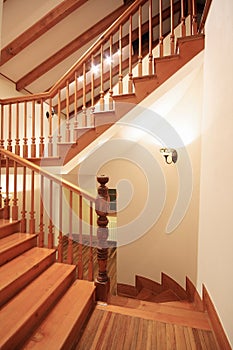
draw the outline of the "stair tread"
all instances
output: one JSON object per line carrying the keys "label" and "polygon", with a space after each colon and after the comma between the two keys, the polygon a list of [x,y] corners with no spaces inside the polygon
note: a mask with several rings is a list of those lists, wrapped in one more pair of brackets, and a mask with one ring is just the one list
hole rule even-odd
{"label": "stair tread", "polygon": [[179,59],[179,54],[171,54],[173,55],[168,55],[161,57],[155,57],[154,60],[156,62],[160,62],[160,61],[162,62],[174,60]]}
{"label": "stair tread", "polygon": [[37,236],[36,234],[22,233],[18,232],[5,237],[3,237],[0,241],[0,253],[17,245],[23,242],[31,239]]}
{"label": "stair tread", "polygon": [[13,284],[17,283],[17,280],[21,279],[21,286],[22,284],[22,279],[26,280],[25,279],[26,274],[32,272],[35,276],[36,268],[38,271],[38,265],[49,256],[54,255],[55,251],[54,249],[50,249],[44,248],[34,247],[15,258],[7,263],[1,267],[0,294],[2,301],[3,294],[10,293],[5,291]]}
{"label": "stair tread", "polygon": [[178,301],[182,300],[171,290],[169,289],[162,292],[157,295],[153,295],[151,299],[151,301],[156,302],[162,303],[172,301]]}
{"label": "stair tread", "polygon": [[82,280],[76,280],[59,302],[34,333],[24,346],[23,349],[43,349],[47,348],[51,350],[54,349],[54,350],[62,348],[69,336],[72,329],[76,328],[75,332],[77,337],[77,326],[79,331],[85,319],[84,316],[87,317],[86,306],[90,302],[92,307],[94,303],[93,300],[92,302],[95,289],[94,283]]}
{"label": "stair tread", "polygon": [[0,328],[0,346],[6,344],[10,347],[12,345],[12,341],[15,341],[14,336],[21,337],[22,328],[28,332],[28,328],[34,324],[39,322],[45,311],[45,309],[47,313],[51,303],[63,292],[63,288],[66,288],[66,284],[64,287],[64,281],[72,275],[75,275],[75,271],[76,267],[73,265],[68,265],[60,263],[55,263],[45,271],[5,305],[2,308],[0,314],[0,323],[5,326]]}
{"label": "stair tread", "polygon": [[182,308],[183,309],[194,310],[198,311],[197,310],[194,303],[192,302],[185,301],[181,300],[182,301],[173,301],[163,302],[163,305],[166,305],[170,307]]}
{"label": "stair tread", "polygon": [[177,307],[165,305],[164,304],[148,302],[135,299],[121,297],[121,300],[117,300],[119,299],[111,296],[110,301],[111,304],[105,305],[98,305],[98,308],[104,310],[142,318],[147,319],[157,320],[161,322],[171,323],[176,324],[181,324],[185,326],[201,329],[211,330],[211,329],[208,317],[206,313],[198,311],[185,309]]}
{"label": "stair tread", "polygon": [[6,219],[0,218],[0,227],[3,227],[18,223],[21,221],[18,220],[14,220],[10,218],[11,219]]}

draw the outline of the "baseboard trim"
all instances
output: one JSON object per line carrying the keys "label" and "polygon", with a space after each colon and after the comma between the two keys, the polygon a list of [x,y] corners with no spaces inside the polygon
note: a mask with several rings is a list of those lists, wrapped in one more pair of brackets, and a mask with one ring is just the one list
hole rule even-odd
{"label": "baseboard trim", "polygon": [[161,277],[162,275],[162,283],[161,283],[165,290],[166,289],[170,289],[182,300],[186,300],[188,299],[187,294],[184,288],[179,285],[176,281],[169,276],[162,272]]}
{"label": "baseboard trim", "polygon": [[138,292],[138,291],[135,286],[128,285],[120,283],[118,283],[117,286],[117,295],[122,296],[130,297],[135,298],[137,296]]}
{"label": "baseboard trim", "polygon": [[216,338],[216,340],[220,348],[221,349],[228,350],[232,350],[232,348],[227,338],[224,330],[221,323],[218,315],[211,299],[209,295],[205,286],[203,284],[203,303],[206,310],[208,314],[211,324],[214,333]]}
{"label": "baseboard trim", "polygon": [[167,275],[161,272],[161,284],[144,277],[140,276],[136,276],[135,281],[136,287],[134,286],[123,284],[117,284],[117,291],[118,295],[127,297],[136,298],[141,289],[145,288],[155,292],[160,292],[164,291],[168,289],[173,290],[178,297],[183,298],[190,301],[194,303],[196,310],[202,312],[207,312],[212,329],[220,349],[229,350],[233,350],[229,342],[222,325],[217,312],[205,286],[202,286],[202,299],[195,286],[190,279],[186,276],[186,290],[181,287],[177,282]]}
{"label": "baseboard trim", "polygon": [[194,285],[188,277],[186,277],[186,290],[188,297],[189,301],[193,302],[195,306],[195,308],[199,311],[203,312],[205,308],[204,309],[204,304],[201,298],[201,297],[197,291],[195,286]]}

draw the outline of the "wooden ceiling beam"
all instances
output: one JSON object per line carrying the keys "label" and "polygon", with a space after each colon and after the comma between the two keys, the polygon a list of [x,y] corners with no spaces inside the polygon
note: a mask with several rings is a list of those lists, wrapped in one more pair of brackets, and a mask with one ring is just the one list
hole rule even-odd
{"label": "wooden ceiling beam", "polygon": [[41,76],[46,73],[72,54],[86,44],[91,40],[105,31],[128,7],[127,5],[122,5],[117,9],[94,25],[68,44],[51,56],[46,60],[36,67],[34,69],[17,81],[16,85],[16,89],[19,91],[23,89]]}
{"label": "wooden ceiling beam", "polygon": [[37,39],[51,28],[89,0],[65,0],[54,8],[38,21],[15,39],[1,50],[1,56],[0,65],[4,64],[20,52],[26,47],[32,43],[33,41]]}

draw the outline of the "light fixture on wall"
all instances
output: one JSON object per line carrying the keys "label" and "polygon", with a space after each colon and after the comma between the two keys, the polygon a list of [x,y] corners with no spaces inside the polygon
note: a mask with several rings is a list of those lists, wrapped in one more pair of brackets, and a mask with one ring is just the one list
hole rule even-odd
{"label": "light fixture on wall", "polygon": [[178,155],[176,150],[172,148],[161,148],[160,151],[161,153],[164,157],[167,164],[176,163],[177,161]]}

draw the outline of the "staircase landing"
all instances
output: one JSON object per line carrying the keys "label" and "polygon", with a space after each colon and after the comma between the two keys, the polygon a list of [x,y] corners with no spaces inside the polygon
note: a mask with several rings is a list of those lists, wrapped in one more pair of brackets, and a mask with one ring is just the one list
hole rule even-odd
{"label": "staircase landing", "polygon": [[97,305],[89,320],[84,330],[81,338],[75,349],[78,350],[94,349],[129,350],[141,349],[152,350],[166,350],[170,349],[191,350],[220,350],[215,340],[213,333],[210,329],[202,329],[191,326],[184,325],[180,323],[175,324],[166,320],[162,321],[155,318],[143,317],[143,312],[140,312],[140,316],[135,314],[124,312],[123,314],[121,309],[110,305],[106,306]]}

